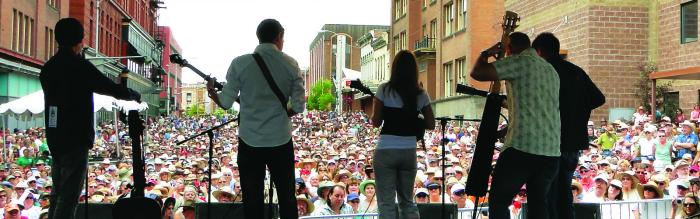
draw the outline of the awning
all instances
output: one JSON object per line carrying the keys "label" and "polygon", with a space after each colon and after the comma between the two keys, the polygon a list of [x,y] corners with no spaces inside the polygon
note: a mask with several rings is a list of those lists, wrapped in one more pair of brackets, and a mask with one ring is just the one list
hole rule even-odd
{"label": "awning", "polygon": [[346,80],[356,80],[361,78],[362,74],[361,72],[346,68],[343,68],[343,70],[344,76]]}
{"label": "awning", "polygon": [[[38,114],[43,113],[44,109],[44,96],[43,89],[4,104],[0,104],[0,113],[5,113],[9,111],[16,114],[21,114],[25,113]],[[96,112],[102,109],[110,111],[114,108],[129,110],[137,110],[142,111],[148,108],[146,102],[137,103],[136,101],[130,101],[118,100],[112,97],[99,94],[93,94],[94,104],[94,111]]]}
{"label": "awning", "polygon": [[654,79],[664,79],[687,80],[700,80],[700,67],[688,67],[690,68],[686,68],[674,70],[659,72],[654,72],[649,75],[649,78],[653,80]]}

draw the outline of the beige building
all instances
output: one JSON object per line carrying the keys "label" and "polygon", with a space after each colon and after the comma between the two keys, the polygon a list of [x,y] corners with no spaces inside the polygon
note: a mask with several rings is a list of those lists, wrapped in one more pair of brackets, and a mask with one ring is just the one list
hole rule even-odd
{"label": "beige building", "polygon": [[[389,35],[387,31],[388,30],[380,29],[370,31],[358,39],[358,45],[360,46],[361,60],[361,70],[360,68],[361,75],[360,80],[374,92],[376,92],[378,85],[389,80],[390,76],[390,56],[387,44]],[[367,95],[358,92],[354,95],[353,110],[361,110],[370,113],[372,109],[372,99]]]}
{"label": "beige building", "polygon": [[202,82],[203,83],[182,84],[182,92],[181,97],[182,109],[186,112],[189,107],[193,107],[197,106],[199,107],[203,107],[206,113],[210,113],[219,108],[208,96],[207,93],[206,84]]}

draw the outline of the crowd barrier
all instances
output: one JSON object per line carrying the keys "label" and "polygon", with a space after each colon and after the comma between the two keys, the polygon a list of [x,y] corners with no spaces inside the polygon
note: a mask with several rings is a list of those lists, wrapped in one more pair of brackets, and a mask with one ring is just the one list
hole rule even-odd
{"label": "crowd barrier", "polygon": [[[622,218],[641,219],[662,219],[669,218],[672,210],[672,199],[657,199],[653,200],[627,201],[621,201],[597,203],[574,203],[576,218],[599,219],[618,219]],[[211,210],[211,218],[242,218],[243,212],[242,203],[212,203]],[[90,219],[94,218],[107,219],[111,218],[111,214],[112,204],[95,204],[91,203],[88,211]],[[368,213],[366,214],[355,214],[323,216],[313,216],[299,217],[302,219],[378,219],[378,213]],[[472,214],[474,209],[457,209],[455,204],[446,204],[446,218],[451,219],[472,219]],[[441,204],[419,204],[418,207],[422,218],[440,218],[441,210]],[[195,212],[196,218],[201,219],[209,218],[207,214],[208,210],[206,203],[197,203],[195,206]],[[477,209],[478,219],[488,218],[488,207],[482,207]],[[512,218],[523,219],[527,218],[527,203],[524,203],[522,212]],[[80,203],[77,210],[77,218],[81,219],[85,218],[84,209],[84,205]],[[273,213],[276,219],[278,206],[275,203]]]}
{"label": "crowd barrier", "polygon": [[628,201],[620,201],[599,203],[599,215],[598,219],[634,218],[645,219],[662,219],[669,218],[672,210],[672,199],[658,199],[654,200]]}

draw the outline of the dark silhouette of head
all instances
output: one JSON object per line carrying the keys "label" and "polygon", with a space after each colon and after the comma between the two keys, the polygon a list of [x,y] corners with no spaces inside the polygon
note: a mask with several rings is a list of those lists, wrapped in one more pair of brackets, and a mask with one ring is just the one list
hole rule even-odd
{"label": "dark silhouette of head", "polygon": [[509,35],[510,41],[509,49],[511,54],[518,54],[527,49],[530,48],[530,41],[529,37],[525,34],[521,32],[514,32]]}
{"label": "dark silhouette of head", "polygon": [[60,47],[72,47],[78,45],[83,40],[84,36],[84,30],[82,24],[77,19],[68,17],[70,18],[65,18],[61,19],[56,23],[55,28],[55,38],[57,42]]}
{"label": "dark silhouette of head", "polygon": [[560,58],[559,53],[560,47],[560,43],[557,37],[553,33],[545,32],[538,35],[534,40],[531,46],[538,51],[539,55],[545,58]]}

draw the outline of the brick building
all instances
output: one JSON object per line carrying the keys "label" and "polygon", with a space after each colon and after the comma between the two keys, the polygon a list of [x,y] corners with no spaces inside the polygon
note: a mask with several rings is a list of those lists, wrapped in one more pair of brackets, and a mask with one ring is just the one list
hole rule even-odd
{"label": "brick building", "polygon": [[467,118],[473,118],[479,116],[483,109],[483,98],[466,96],[457,94],[454,88],[458,83],[471,85],[481,89],[488,89],[488,83],[477,82],[469,77],[469,73],[480,52],[499,41],[502,30],[500,25],[504,11],[504,5],[502,0],[424,0],[420,1],[400,0],[392,0],[392,19],[390,48],[392,56],[401,50],[410,50],[414,52],[418,60],[419,70],[419,80],[433,101],[433,110],[437,116],[461,116]]}
{"label": "brick building", "polygon": [[[77,19],[82,22],[85,28],[85,38],[83,43],[87,48],[86,55],[103,73],[115,79],[121,70],[126,67],[130,70],[130,76],[128,82],[129,87],[141,93],[143,101],[149,104],[148,115],[153,116],[159,115],[160,98],[159,100],[161,78],[165,73],[161,65],[163,44],[162,37],[158,35],[156,19],[158,11],[161,7],[158,1],[140,0],[76,0],[70,2],[69,16]],[[118,59],[103,57],[123,57],[125,56],[141,56],[140,58]],[[99,53],[94,52],[99,49]]]}
{"label": "brick building", "polygon": [[[69,16],[69,1],[49,0],[45,1],[0,1],[0,39],[0,104],[8,102],[42,89],[38,78],[41,66],[57,51],[58,47],[53,36],[53,30],[56,22],[62,17]],[[43,115],[33,117],[7,117],[6,125],[10,128],[22,128],[43,126]]]}
{"label": "brick building", "polygon": [[182,89],[181,91],[182,83],[181,79],[182,77],[181,66],[170,62],[169,57],[170,54],[182,54],[182,49],[177,42],[172,33],[170,27],[164,26],[158,26],[158,35],[162,36],[162,40],[164,45],[162,55],[162,65],[167,76],[163,78],[164,81],[162,86],[164,89],[160,94],[160,98],[161,114],[165,114],[169,115],[172,113],[179,113],[182,108],[180,108],[182,101],[181,103]]}
{"label": "brick building", "polygon": [[[698,83],[681,79],[699,79],[700,47],[697,41],[697,27],[698,23],[697,0],[660,0],[574,1],[558,1],[542,0],[522,1],[506,0],[506,9],[518,12],[522,19],[518,31],[524,32],[533,38],[540,32],[553,32],[560,39],[562,52],[571,61],[584,69],[605,94],[607,101],[605,105],[593,112],[592,119],[629,119],[635,107],[642,104],[642,100],[634,95],[640,92],[636,85],[640,79],[641,66],[655,64],[660,71],[652,74],[653,79],[673,79],[674,91],[667,94],[667,104],[679,104],[687,113],[698,100]],[[686,18],[681,19],[681,5],[694,5],[694,9],[687,9]],[[681,38],[681,23],[686,23],[684,35],[692,35]]]}
{"label": "brick building", "polygon": [[[318,81],[323,80],[330,80],[336,83],[336,92],[341,93],[345,83],[342,72],[343,68],[351,69],[356,71],[360,71],[361,65],[361,52],[357,40],[371,30],[378,29],[386,30],[389,26],[373,25],[360,25],[338,24],[325,24],[320,30],[309,46],[310,56],[310,61],[306,81],[306,90],[310,90],[313,85]],[[344,103],[344,107],[336,105],[336,109],[341,108],[346,110],[350,109],[349,105],[344,99],[353,97],[348,94],[337,98],[337,104]]]}

